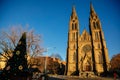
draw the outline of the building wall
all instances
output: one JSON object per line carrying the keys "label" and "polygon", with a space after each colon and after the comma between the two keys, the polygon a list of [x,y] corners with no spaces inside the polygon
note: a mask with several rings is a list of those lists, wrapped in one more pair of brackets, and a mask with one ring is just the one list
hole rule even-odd
{"label": "building wall", "polygon": [[1,56],[0,59],[0,70],[3,70],[4,66],[5,68],[6,63],[6,59],[5,58]]}

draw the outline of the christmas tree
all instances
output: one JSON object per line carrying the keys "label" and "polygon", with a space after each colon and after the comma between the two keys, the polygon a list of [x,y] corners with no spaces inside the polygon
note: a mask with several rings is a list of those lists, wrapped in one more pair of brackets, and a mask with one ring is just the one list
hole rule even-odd
{"label": "christmas tree", "polygon": [[13,52],[13,56],[9,59],[5,68],[4,68],[2,76],[3,76],[7,79],[10,79],[11,80],[11,78],[14,79],[16,77],[27,77],[29,73],[28,71],[27,58],[26,43],[26,33],[23,33],[22,36],[19,41],[16,47]]}

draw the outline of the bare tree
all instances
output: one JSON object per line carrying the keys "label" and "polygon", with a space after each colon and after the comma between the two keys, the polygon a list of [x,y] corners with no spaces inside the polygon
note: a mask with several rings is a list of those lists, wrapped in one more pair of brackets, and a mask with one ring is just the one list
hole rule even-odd
{"label": "bare tree", "polygon": [[15,25],[13,28],[12,26],[9,30],[8,28],[9,31],[4,30],[0,31],[0,55],[1,55],[6,58],[6,62],[12,55],[12,51],[14,50],[18,43],[18,41],[20,38],[23,32],[27,32],[27,40],[26,38],[27,44],[27,51],[28,55],[30,55],[32,57],[39,55],[41,55],[42,51],[43,53],[43,48],[41,48],[40,44],[41,40],[41,36],[37,34],[35,34],[34,30],[29,30],[26,28],[24,28],[20,26],[16,27]]}
{"label": "bare tree", "polygon": [[115,55],[114,55],[111,60],[110,62],[111,64],[111,69],[114,70],[118,70],[116,69],[120,70],[120,53],[119,53]]}

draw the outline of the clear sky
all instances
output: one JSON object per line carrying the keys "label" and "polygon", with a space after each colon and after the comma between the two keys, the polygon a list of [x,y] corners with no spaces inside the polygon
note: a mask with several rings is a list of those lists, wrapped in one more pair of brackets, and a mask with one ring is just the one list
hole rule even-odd
{"label": "clear sky", "polygon": [[96,12],[101,22],[103,31],[104,31],[105,41],[106,39],[107,47],[109,52],[109,56],[110,58],[115,54],[120,53],[120,1],[118,0],[0,0],[0,29],[5,28],[7,29],[8,27],[20,25],[24,26],[29,25],[29,28],[34,29],[36,33],[41,35],[42,37],[42,47],[46,48],[51,47],[57,47],[54,49],[49,49],[47,54],[51,55],[53,53],[59,53],[65,61],[66,56],[68,29],[69,25],[69,21],[72,9],[72,5],[75,5],[77,14],[79,19],[80,25],[80,33],[82,33],[83,29],[87,29],[88,30],[89,17],[90,7],[90,1],[91,1]]}

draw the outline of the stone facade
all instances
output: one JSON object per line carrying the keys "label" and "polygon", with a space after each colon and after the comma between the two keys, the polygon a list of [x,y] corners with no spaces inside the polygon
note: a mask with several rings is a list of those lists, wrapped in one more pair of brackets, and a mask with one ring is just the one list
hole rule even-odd
{"label": "stone facade", "polygon": [[2,56],[0,56],[0,70],[3,70],[6,64],[6,58],[5,58]]}
{"label": "stone facade", "polygon": [[90,72],[91,73],[93,74],[93,73],[98,75],[102,73],[107,72],[109,69],[109,63],[108,50],[106,46],[106,42],[104,37],[104,33],[103,33],[101,24],[99,19],[92,5],[91,3],[90,6],[90,12],[89,23],[89,27],[90,33],[88,33],[85,29],[82,33],[81,35],[79,32],[79,22],[78,17],[74,6],[72,9],[72,12],[70,17],[69,28],[68,36],[67,51],[66,69],[65,74],[68,75],[74,75],[76,74],[81,76],[82,74],[83,76],[85,72],[88,76]]}

